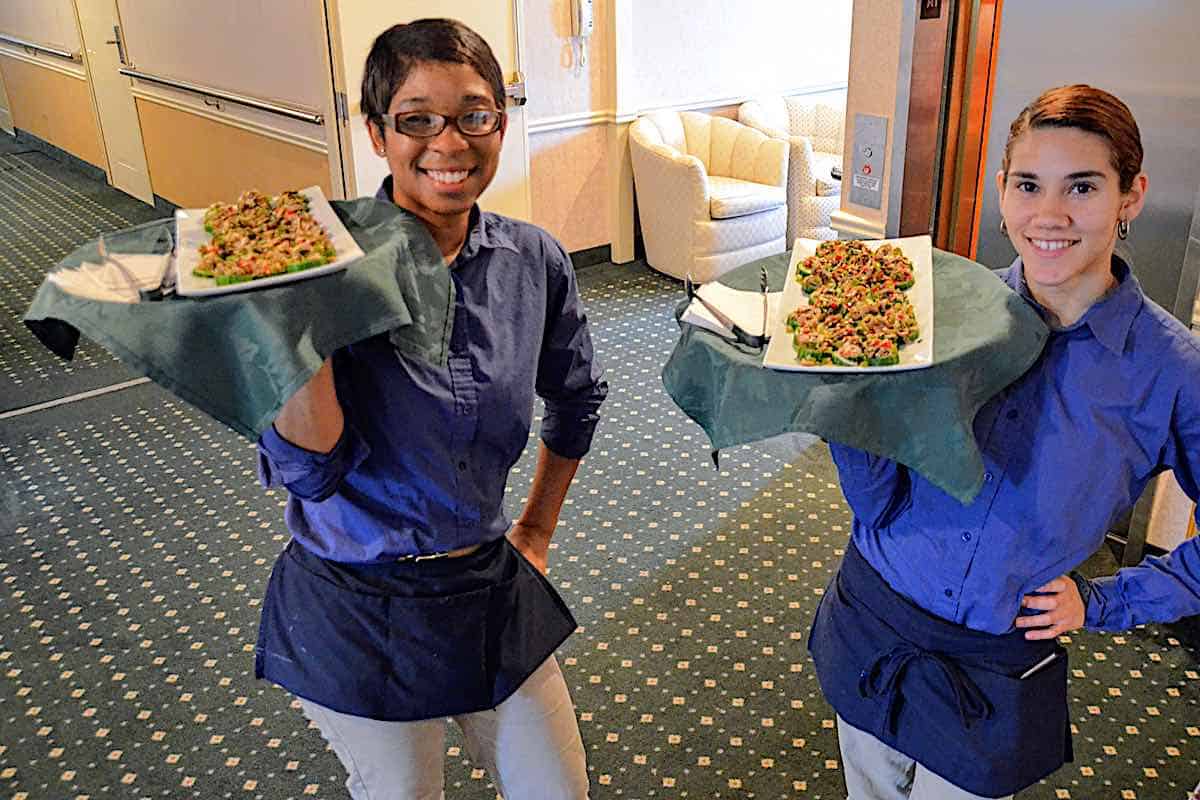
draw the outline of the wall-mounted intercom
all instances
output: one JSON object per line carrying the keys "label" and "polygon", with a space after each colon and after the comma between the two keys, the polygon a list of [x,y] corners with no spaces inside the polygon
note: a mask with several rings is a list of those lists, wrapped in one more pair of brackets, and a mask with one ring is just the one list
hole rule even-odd
{"label": "wall-mounted intercom", "polygon": [[571,0],[572,22],[572,36],[580,38],[586,38],[594,32],[594,17],[593,0]]}
{"label": "wall-mounted intercom", "polygon": [[592,35],[595,26],[593,0],[570,0],[571,25],[572,35],[571,39],[574,56],[574,65],[576,74],[582,74],[587,62],[587,39]]}

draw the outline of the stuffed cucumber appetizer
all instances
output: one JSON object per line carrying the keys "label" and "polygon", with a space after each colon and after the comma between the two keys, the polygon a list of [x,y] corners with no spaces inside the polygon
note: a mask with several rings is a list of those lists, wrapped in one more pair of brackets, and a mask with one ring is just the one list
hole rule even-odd
{"label": "stuffed cucumber appetizer", "polygon": [[900,348],[919,340],[920,332],[914,309],[905,292],[915,284],[915,272],[911,260],[896,246],[885,244],[873,251],[861,241],[822,241],[815,253],[796,264],[794,277],[808,297],[808,305],[794,310],[786,319],[787,330],[792,334],[797,360],[805,366],[830,365],[854,368],[898,365],[900,360]]}

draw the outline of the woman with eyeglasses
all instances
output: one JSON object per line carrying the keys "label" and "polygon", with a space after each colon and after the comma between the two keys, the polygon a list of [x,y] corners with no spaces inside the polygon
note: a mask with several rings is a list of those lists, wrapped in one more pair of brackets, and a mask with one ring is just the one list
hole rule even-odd
{"label": "woman with eyeglasses", "polygon": [[[259,443],[262,482],[288,489],[286,519],[293,538],[273,569],[264,604],[256,663],[257,673],[293,692],[348,771],[347,787],[354,798],[442,798],[445,718],[453,717],[463,731],[472,760],[486,768],[505,798],[585,798],[589,792],[585,756],[568,689],[553,654],[575,627],[574,619],[545,576],[550,540],[579,461],[589,448],[607,387],[595,357],[569,259],[559,242],[532,225],[480,210],[476,202],[496,173],[506,123],[504,88],[498,63],[485,41],[460,22],[428,19],[392,27],[376,39],[366,62],[361,102],[372,143],[391,169],[377,196],[421,220],[445,258],[454,291],[450,354],[444,369],[408,359],[383,335],[341,349],[288,401]],[[536,469],[524,510],[511,527],[503,509],[507,475],[528,442],[535,392],[546,404]]]}
{"label": "woman with eyeglasses", "polygon": [[1108,93],[1083,84],[1049,89],[1024,109],[1012,123],[998,180],[1002,224],[1020,257],[999,276],[1040,315],[1051,331],[1043,351],[1027,373],[984,405],[973,422],[986,470],[982,491],[966,507],[902,465],[840,445],[830,446],[854,520],[848,551],[817,612],[809,644],[824,693],[836,711],[845,780],[852,800],[961,800],[1008,797],[1052,773],[1073,756],[1067,698],[1068,654],[1056,638],[1079,628],[1112,632],[1200,613],[1200,540],[1187,540],[1172,552],[1092,581],[1073,571],[1103,545],[1109,526],[1132,507],[1153,476],[1170,469],[1193,501],[1200,497],[1200,339],[1144,294],[1128,263],[1114,251],[1144,207],[1148,185],[1138,127],[1127,105]]}

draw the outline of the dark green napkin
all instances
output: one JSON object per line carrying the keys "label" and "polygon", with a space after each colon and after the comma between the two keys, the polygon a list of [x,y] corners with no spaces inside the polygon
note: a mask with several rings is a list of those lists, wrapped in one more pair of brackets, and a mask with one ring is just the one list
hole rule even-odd
{"label": "dark green napkin", "polygon": [[[80,334],[102,345],[134,370],[253,440],[272,422],[282,404],[315,373],[325,358],[338,348],[387,331],[398,351],[436,365],[445,365],[453,317],[450,278],[440,251],[420,221],[392,204],[372,199],[331,202],[337,215],[366,255],[339,272],[266,288],[200,298],[169,296],[164,300],[126,304],[95,301],[70,295],[48,280],[40,286],[23,321],[46,346],[65,359],[71,359]],[[162,253],[169,249],[174,220],[161,220],[103,237],[110,253]],[[74,251],[57,266],[65,268],[100,260],[96,241]]]}
{"label": "dark green napkin", "polygon": [[[934,365],[918,370],[855,375],[779,371],[762,368],[762,352],[731,342],[708,330],[681,322],[682,334],[661,376],[667,391],[682,410],[705,430],[715,450],[761,440],[784,433],[805,432],[889,458],[912,468],[964,504],[973,500],[983,483],[984,465],[971,427],[977,411],[990,398],[1025,372],[1037,360],[1049,332],[1033,309],[986,267],[950,253],[933,251],[934,308]],[[773,291],[782,288],[789,259],[786,253],[743,265],[720,280],[735,289],[758,290],[760,265],[766,266]]]}

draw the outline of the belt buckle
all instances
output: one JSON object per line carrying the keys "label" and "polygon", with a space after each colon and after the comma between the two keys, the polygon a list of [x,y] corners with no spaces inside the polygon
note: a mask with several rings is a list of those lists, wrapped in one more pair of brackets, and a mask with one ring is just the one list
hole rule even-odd
{"label": "belt buckle", "polygon": [[451,551],[426,554],[407,554],[396,558],[395,562],[418,562],[430,560],[435,560],[445,558],[449,556]]}
{"label": "belt buckle", "polygon": [[429,554],[416,555],[412,558],[416,562],[440,559],[448,557],[451,551],[444,551],[446,552],[441,552]]}

